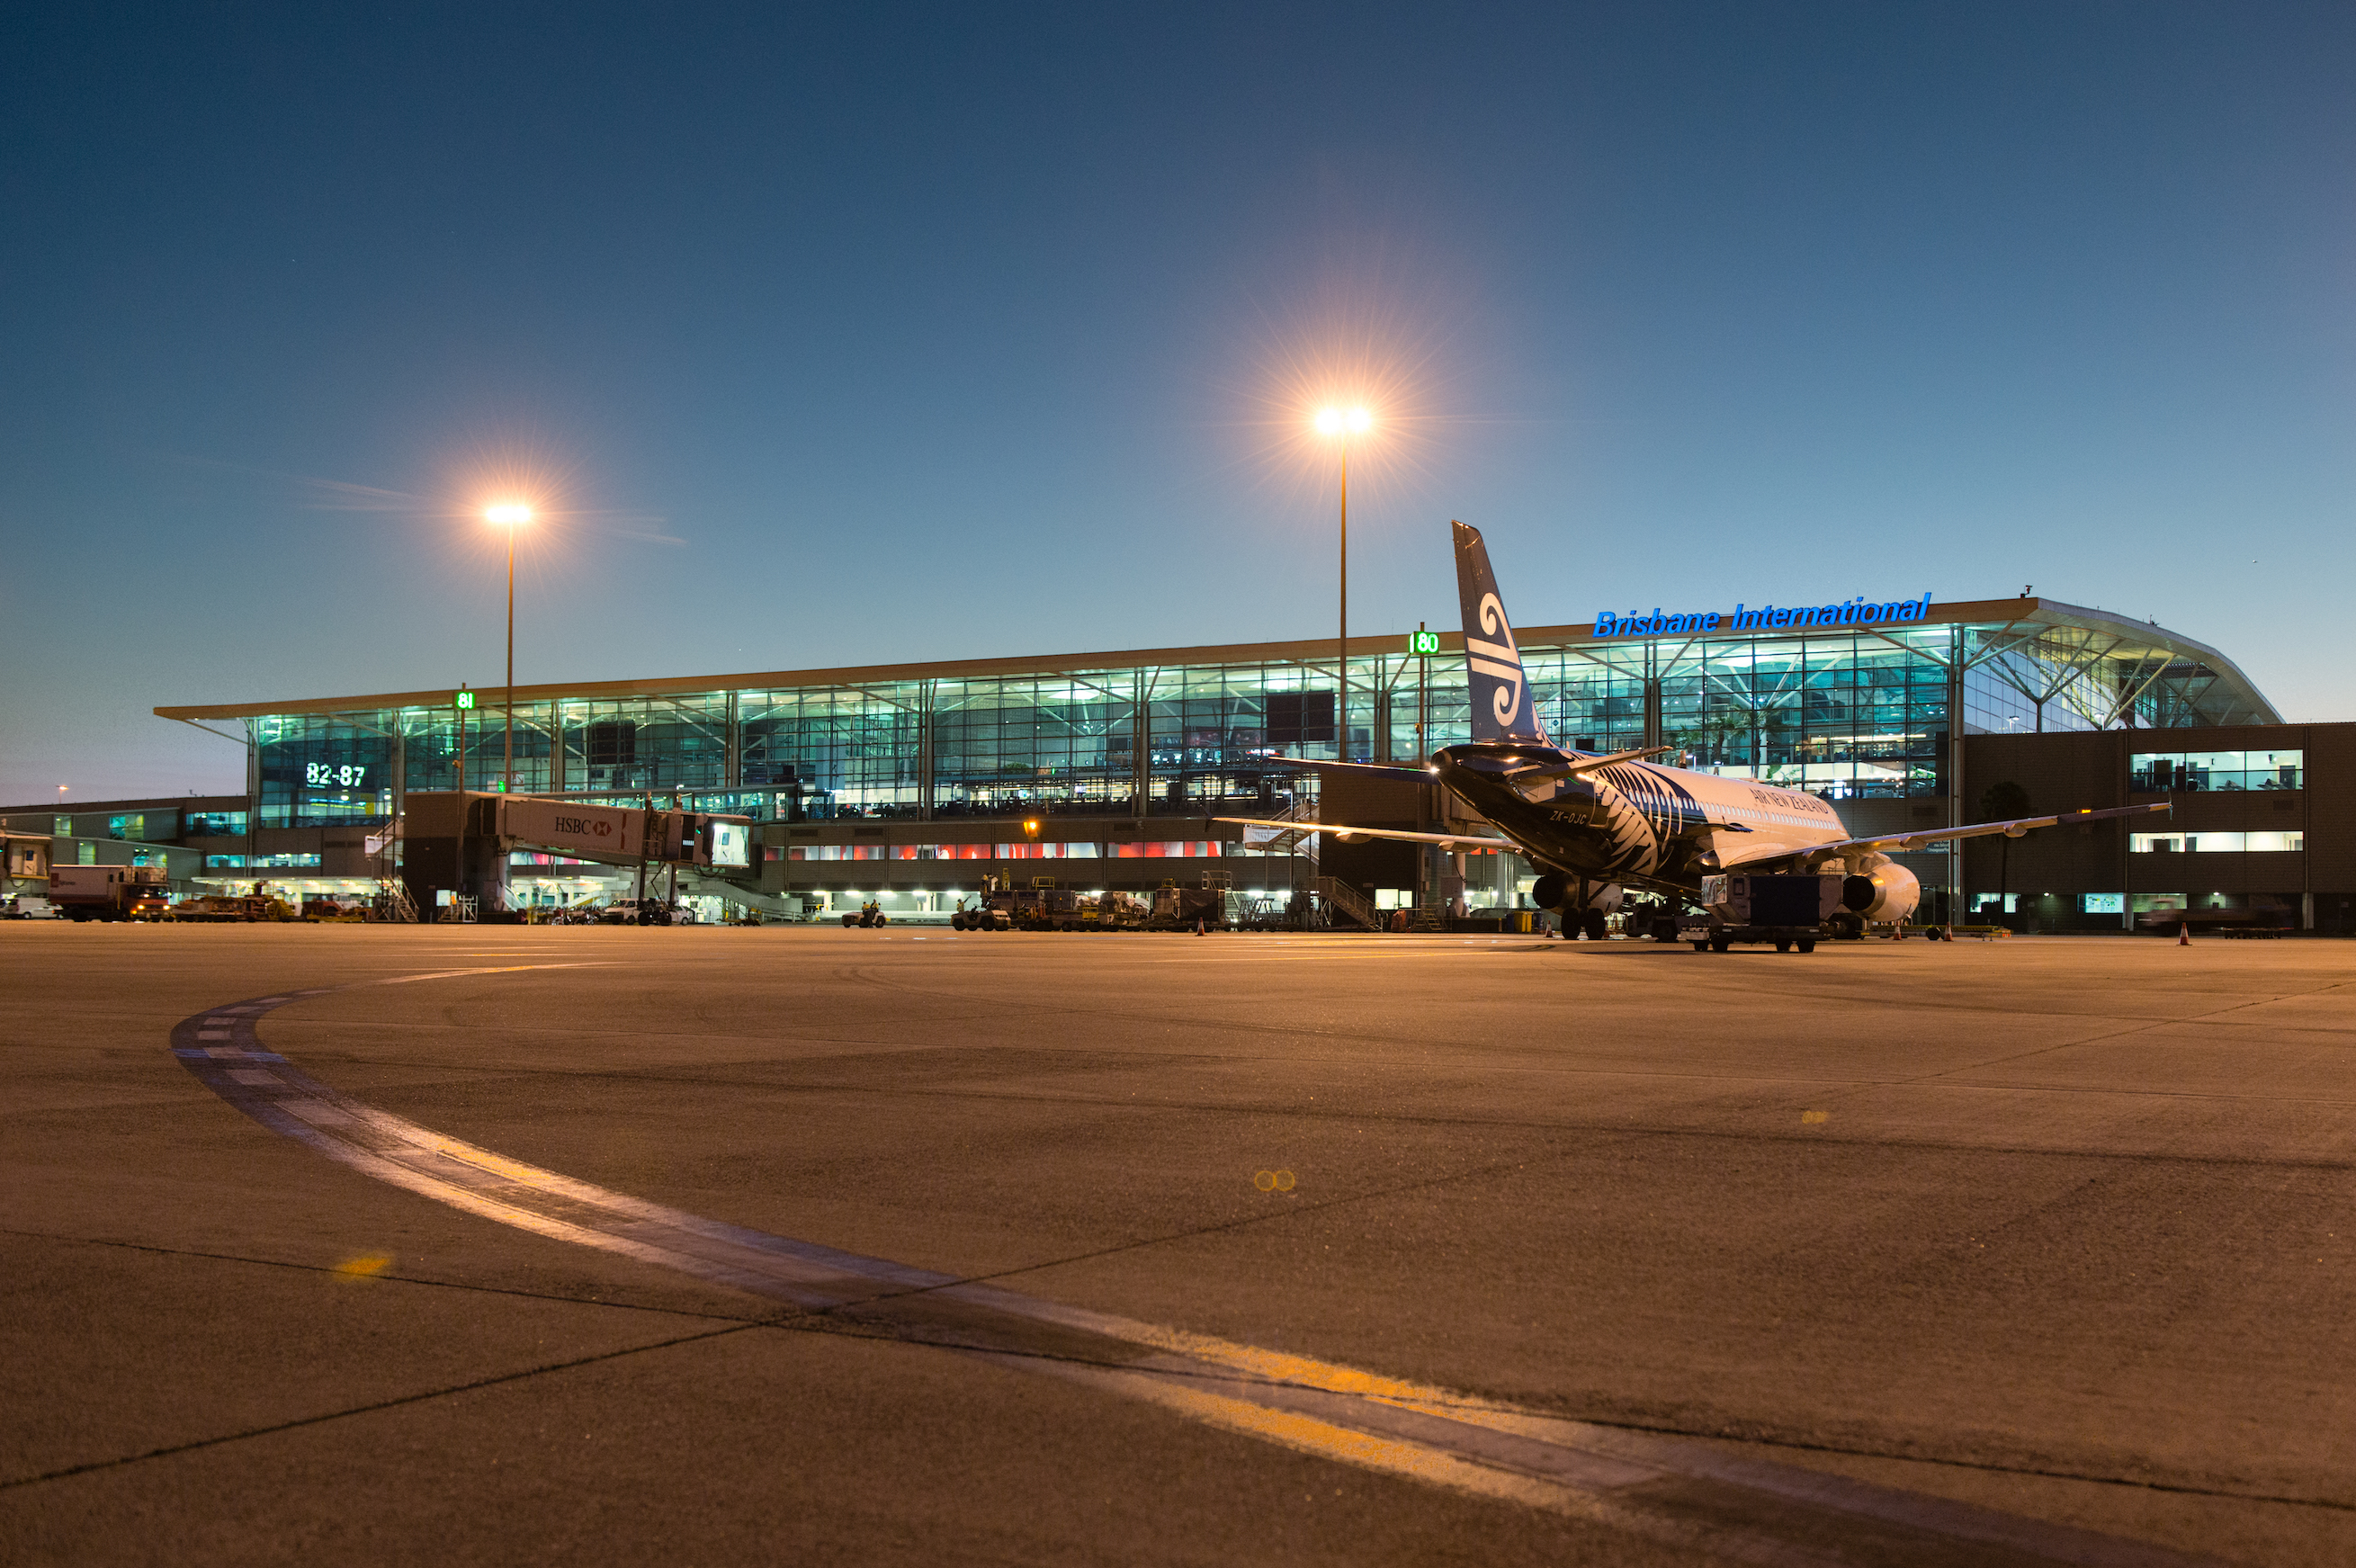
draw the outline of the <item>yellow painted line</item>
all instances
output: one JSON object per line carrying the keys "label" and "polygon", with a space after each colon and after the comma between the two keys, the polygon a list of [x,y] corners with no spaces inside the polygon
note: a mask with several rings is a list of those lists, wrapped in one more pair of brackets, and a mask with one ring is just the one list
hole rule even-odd
{"label": "yellow painted line", "polygon": [[1601,1521],[1619,1522],[1619,1511],[1570,1488],[1464,1459],[1419,1444],[1377,1435],[1144,1374],[1108,1371],[1087,1379],[1209,1425],[1271,1441],[1303,1454],[1473,1495]]}

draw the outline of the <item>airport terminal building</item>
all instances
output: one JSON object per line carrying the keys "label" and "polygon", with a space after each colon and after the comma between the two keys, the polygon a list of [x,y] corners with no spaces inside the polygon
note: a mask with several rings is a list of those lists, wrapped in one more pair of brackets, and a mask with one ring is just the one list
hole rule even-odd
{"label": "airport terminal building", "polygon": [[[1438,900],[1443,880],[1461,875],[1470,903],[1510,903],[1534,873],[1512,855],[1441,859],[1399,844],[1302,843],[1288,854],[1248,852],[1218,816],[1297,815],[1408,827],[1457,822],[1463,808],[1437,790],[1389,784],[1361,799],[1290,764],[1286,757],[1408,762],[1469,734],[1461,633],[1355,639],[1344,672],[1331,639],[517,687],[513,712],[516,791],[744,814],[758,822],[762,892],[812,902],[882,895],[927,908],[993,875],[1095,888],[1148,887],[1223,871],[1237,888],[1336,875],[1384,906]],[[2356,878],[2319,862],[2304,801],[2342,745],[2309,734],[2356,726],[2290,726],[2220,651],[2149,623],[2039,597],[1947,603],[1914,601],[1675,615],[1616,612],[1580,625],[1518,628],[1539,715],[1558,740],[1589,750],[1672,745],[1696,768],[1819,793],[1859,832],[1978,822],[1987,788],[2014,782],[2040,811],[2175,795],[2297,800],[2280,820],[2133,835],[2104,823],[2068,865],[2022,840],[1997,868],[1984,843],[1906,857],[1926,889],[1925,918],[1967,918],[1992,897],[2055,929],[2121,929],[2157,898],[2216,898],[2329,925]],[[245,799],[143,824],[144,842],[174,844],[198,882],[283,881],[290,891],[372,886],[410,794],[499,788],[507,716],[498,688],[313,698],[156,709],[245,742]],[[616,887],[612,871],[519,852],[509,875],[518,902],[562,902]]]}

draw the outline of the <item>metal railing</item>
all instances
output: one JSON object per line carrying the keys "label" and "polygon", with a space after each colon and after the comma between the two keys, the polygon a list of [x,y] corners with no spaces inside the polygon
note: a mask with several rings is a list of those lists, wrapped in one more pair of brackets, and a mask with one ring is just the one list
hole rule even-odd
{"label": "metal railing", "polygon": [[1379,930],[1383,929],[1383,918],[1373,903],[1354,888],[1333,877],[1320,876],[1313,879],[1312,889],[1323,898],[1329,908],[1345,917],[1365,930]]}
{"label": "metal railing", "polygon": [[419,923],[419,913],[406,883],[397,877],[380,880],[376,903],[379,918],[391,923]]}

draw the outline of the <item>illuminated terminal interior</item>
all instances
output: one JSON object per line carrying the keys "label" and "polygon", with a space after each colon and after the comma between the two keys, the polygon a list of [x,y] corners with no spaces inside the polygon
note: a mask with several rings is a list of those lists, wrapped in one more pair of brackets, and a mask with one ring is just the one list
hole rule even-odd
{"label": "illuminated terminal interior", "polygon": [[[513,711],[513,789],[594,801],[669,803],[754,818],[782,891],[939,891],[1035,860],[1152,861],[1081,875],[1121,886],[1194,874],[1237,854],[1236,832],[1211,817],[1315,811],[1319,784],[1287,757],[1410,762],[1470,733],[1460,634],[1402,635],[1355,641],[1343,682],[1331,639],[517,688]],[[2233,663],[2218,651],[2146,622],[2035,597],[1942,605],[1924,596],[1905,618],[1729,631],[1685,616],[1518,630],[1539,715],[1557,741],[1592,752],[1669,745],[1687,767],[1811,791],[1836,801],[1855,831],[1967,820],[1960,790],[1960,741],[1970,735],[2215,728],[2279,723],[2279,715]],[[353,846],[399,814],[409,792],[501,788],[508,720],[498,688],[156,709],[247,743],[252,821],[187,824],[208,879],[310,871],[320,884],[367,875]],[[544,902],[610,888],[610,872],[519,852],[514,883]],[[2264,759],[2223,768],[2187,754],[2169,763],[2188,788],[2282,766]],[[1533,873],[1515,864],[1468,869],[1472,899],[1510,897]],[[1926,886],[1955,886],[1953,856],[1912,857]],[[1431,890],[1375,886],[1387,901],[1411,902]],[[858,869],[868,859],[893,864],[890,878]]]}
{"label": "illuminated terminal interior", "polygon": [[[517,690],[512,788],[530,793],[691,796],[699,806],[768,821],[1003,819],[1033,813],[1196,818],[1313,786],[1281,757],[1408,761],[1470,734],[1459,637],[1444,635],[1438,656],[1410,656],[1401,637],[1353,654],[1347,679],[1348,744],[1339,740],[1333,645],[1321,641]],[[1520,643],[1540,714],[1558,742],[1603,752],[1666,743],[1691,754],[1690,767],[1844,799],[1929,799],[1943,795],[1954,734],[2278,724],[2274,709],[2222,655],[2147,625],[2037,599],[1936,607],[1922,625],[1604,639],[1576,627],[1525,629]],[[479,789],[498,789],[503,770],[501,693],[485,689],[469,715],[445,692],[159,711],[171,718],[241,721],[254,748],[260,828],[320,828],[385,822],[403,792],[461,788]]]}

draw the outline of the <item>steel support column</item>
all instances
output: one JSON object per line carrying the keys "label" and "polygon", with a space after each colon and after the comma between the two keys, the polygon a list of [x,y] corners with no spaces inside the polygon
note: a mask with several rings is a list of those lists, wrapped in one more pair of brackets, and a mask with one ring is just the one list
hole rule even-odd
{"label": "steel support column", "polygon": [[[1948,783],[1948,826],[1958,829],[1964,824],[1965,685],[1963,634],[1960,629],[1952,633],[1947,668]],[[1963,878],[1963,842],[1960,838],[1948,840],[1948,925],[1960,923],[1967,911]]]}
{"label": "steel support column", "polygon": [[918,821],[932,821],[935,815],[937,797],[937,681],[926,680],[918,682],[916,709],[917,740],[916,771]]}
{"label": "steel support column", "polygon": [[1148,811],[1148,798],[1151,783],[1151,736],[1150,688],[1144,672],[1141,671],[1132,675],[1132,814],[1141,823]]}

